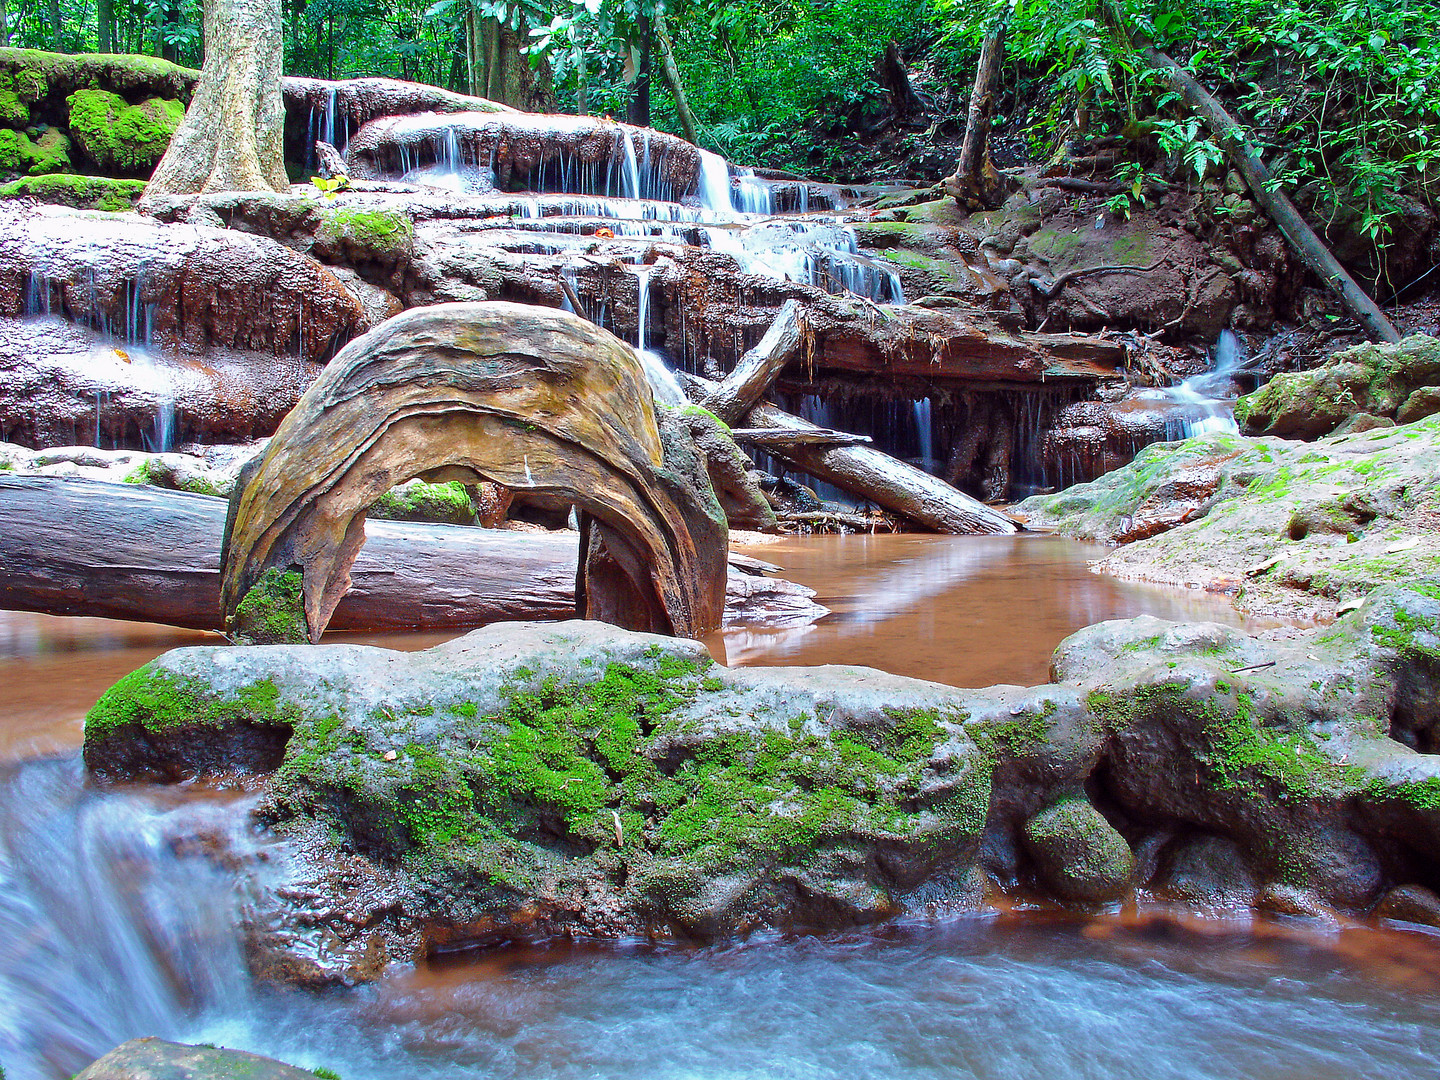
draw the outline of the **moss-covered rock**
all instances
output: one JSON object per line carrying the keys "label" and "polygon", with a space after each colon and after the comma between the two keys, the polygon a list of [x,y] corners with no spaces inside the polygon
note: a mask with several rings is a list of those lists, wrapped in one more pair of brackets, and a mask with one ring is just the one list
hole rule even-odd
{"label": "moss-covered rock", "polygon": [[0,187],[0,198],[30,197],[46,203],[85,209],[116,212],[131,210],[143,192],[146,181],[66,174],[50,174],[20,179]]}
{"label": "moss-covered rock", "polygon": [[5,128],[0,128],[0,173],[20,171],[25,161],[30,141],[24,133]]}
{"label": "moss-covered rock", "polygon": [[77,145],[94,164],[103,169],[132,173],[147,171],[157,164],[184,117],[185,105],[176,99],[149,98],[138,105],[130,105],[123,97],[106,90],[88,89],[75,91],[68,99],[70,133]]}
{"label": "moss-covered rock", "polygon": [[409,215],[391,210],[338,207],[327,207],[319,210],[319,221],[315,231],[316,255],[336,261],[362,262],[369,260],[391,261],[410,254],[413,245],[414,227]]}
{"label": "moss-covered rock", "polygon": [[29,123],[30,112],[28,107],[9,84],[11,80],[0,77],[0,124],[14,128],[23,128]]}
{"label": "moss-covered rock", "polygon": [[154,97],[188,99],[200,73],[156,57],[136,54],[65,54],[13,48],[0,48],[0,85],[13,89],[23,101],[33,105],[49,102],[62,103],[67,96],[80,89],[105,89],[137,98]]}
{"label": "moss-covered rock", "polygon": [[463,484],[453,481],[434,485],[415,479],[385,492],[367,511],[367,516],[379,519],[430,522],[464,525],[477,524],[477,514],[468,489]]}
{"label": "moss-covered rock", "polygon": [[1269,614],[1332,614],[1380,585],[1440,574],[1440,537],[1432,524],[1440,508],[1440,414],[1406,425],[1375,429],[1303,443],[1220,435],[1148,447],[1128,466],[1058,494],[1032,497],[1020,507],[1032,523],[1081,537],[1126,545],[1099,565],[1101,569],[1125,576],[1235,593],[1241,608]]}
{"label": "moss-covered rock", "polygon": [[1064,899],[1082,902],[1110,901],[1119,898],[1131,887],[1135,864],[1134,856],[1123,836],[1082,796],[1059,802],[1031,818],[1024,827],[1023,835],[1040,873],[1051,889]]}
{"label": "moss-covered rock", "polygon": [[1363,413],[1395,419],[1404,424],[1440,411],[1440,340],[1417,333],[1396,344],[1363,344],[1339,353],[1314,369],[1277,375],[1268,383],[1236,403],[1236,418],[1248,433],[1310,439],[1332,432],[1349,419]]}
{"label": "moss-covered rock", "polygon": [[[291,844],[297,878],[257,923],[251,950],[263,969],[311,984],[374,977],[385,956],[408,956],[425,947],[558,932],[723,936],[751,926],[834,927],[973,905],[981,867],[1001,886],[1035,881],[1062,900],[1105,901],[1142,886],[1182,899],[1272,903],[1282,894],[1304,910],[1365,909],[1387,889],[1440,871],[1440,758],[1405,745],[1439,745],[1440,585],[1382,589],[1333,627],[1277,642],[1213,625],[1182,626],[1148,618],[1095,625],[1065,641],[1055,658],[1056,685],[962,690],[851,668],[729,670],[713,665],[699,644],[626,632],[592,622],[496,626],[418,654],[349,646],[179,649],[109,690],[86,721],[86,762],[113,775],[186,776],[228,767],[218,748],[244,746],[255,730],[289,735],[264,789],[260,818]],[[1231,859],[1234,881],[1194,885],[1197,834]],[[1100,789],[1124,836],[1080,793]],[[1130,845],[1158,854],[1138,869]]]}
{"label": "moss-covered rock", "polygon": [[55,128],[50,128],[41,133],[31,144],[26,153],[27,172],[33,175],[40,175],[67,172],[71,166],[71,141],[65,133]]}
{"label": "moss-covered rock", "polygon": [[282,571],[274,567],[267,569],[238,605],[233,623],[227,628],[234,639],[242,644],[259,645],[294,644],[306,642],[309,638],[302,602],[302,575],[296,570]]}

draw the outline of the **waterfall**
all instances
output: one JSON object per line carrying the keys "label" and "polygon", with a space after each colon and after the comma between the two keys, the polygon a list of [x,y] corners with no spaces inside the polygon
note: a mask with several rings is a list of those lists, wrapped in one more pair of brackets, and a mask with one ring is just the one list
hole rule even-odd
{"label": "waterfall", "polygon": [[736,209],[732,201],[730,174],[728,163],[718,155],[710,151],[700,150],[700,195],[702,205],[713,212],[731,217]]}
{"label": "waterfall", "polygon": [[913,407],[918,437],[922,467],[928,472],[934,472],[935,460],[933,449],[932,400],[928,396],[914,401]]}
{"label": "waterfall", "polygon": [[674,373],[668,366],[660,353],[649,348],[650,285],[653,268],[645,265],[630,267],[637,279],[637,334],[636,351],[656,399],[660,403],[674,407],[685,406],[689,400]]}
{"label": "waterfall", "polygon": [[1171,406],[1166,418],[1166,435],[1171,441],[1209,434],[1238,434],[1238,427],[1234,419],[1234,406],[1236,391],[1233,375],[1245,360],[1238,337],[1228,329],[1222,331],[1210,357],[1211,363],[1208,369],[1160,392],[1163,400]]}

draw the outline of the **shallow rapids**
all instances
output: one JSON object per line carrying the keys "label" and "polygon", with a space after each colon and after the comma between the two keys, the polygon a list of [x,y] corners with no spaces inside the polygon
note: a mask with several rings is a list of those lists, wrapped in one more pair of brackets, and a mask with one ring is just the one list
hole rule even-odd
{"label": "shallow rapids", "polygon": [[961,919],[936,928],[897,927],[866,934],[749,942],[727,947],[557,945],[451,958],[359,990],[316,995],[251,987],[233,930],[250,877],[272,873],[246,827],[243,797],[177,789],[94,790],[84,787],[77,759],[13,766],[0,781],[0,1056],[10,1080],[59,1080],[121,1041],[142,1035],[239,1047],[358,1080],[441,1077],[570,1078],[978,1078],[1205,1080],[1346,1080],[1435,1075],[1440,1061],[1432,1030],[1440,1017],[1440,939],[1418,933],[1273,924],[1191,924],[1106,917],[1088,921],[1033,914]]}

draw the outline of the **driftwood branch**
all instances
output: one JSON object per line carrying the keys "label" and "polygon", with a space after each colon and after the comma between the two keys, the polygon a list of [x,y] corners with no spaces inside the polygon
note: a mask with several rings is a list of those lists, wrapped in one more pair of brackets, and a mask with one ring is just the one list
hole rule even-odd
{"label": "driftwood branch", "polygon": [[[773,452],[797,469],[929,529],[944,533],[969,534],[1009,534],[1018,530],[1018,524],[1007,515],[964,494],[938,478],[869,446],[797,445]],[[768,405],[758,405],[749,415],[755,426],[799,432],[821,430],[818,426]],[[698,376],[686,375],[688,384],[699,389],[703,398],[719,385]]]}
{"label": "driftwood branch", "polygon": [[744,354],[733,371],[708,394],[700,404],[728,424],[738,421],[758,402],[778,376],[786,364],[801,348],[805,334],[804,313],[799,301],[793,299],[785,302],[759,343]]}
{"label": "driftwood branch", "polygon": [[1142,41],[1138,50],[1205,120],[1247,183],[1255,199],[1278,226],[1302,261],[1334,291],[1347,311],[1377,340],[1392,342],[1400,340],[1400,335],[1382,310],[1345,270],[1283,192],[1243,127],[1235,121],[1213,96],[1167,54]]}
{"label": "driftwood branch", "polygon": [[868,436],[843,432],[831,429],[818,428],[813,431],[797,431],[769,428],[732,428],[730,432],[733,439],[768,450],[802,445],[821,446],[841,446],[870,444],[873,440]]}

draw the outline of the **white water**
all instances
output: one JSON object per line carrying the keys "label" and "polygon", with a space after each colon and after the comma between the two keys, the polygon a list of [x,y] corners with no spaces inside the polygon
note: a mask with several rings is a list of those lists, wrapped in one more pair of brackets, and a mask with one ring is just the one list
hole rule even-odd
{"label": "white water", "polygon": [[1210,369],[1159,392],[1159,399],[1171,405],[1167,422],[1167,436],[1171,441],[1209,434],[1238,434],[1238,427],[1234,419],[1235,385],[1232,375],[1245,360],[1237,335],[1227,329],[1222,331],[1212,352]]}

